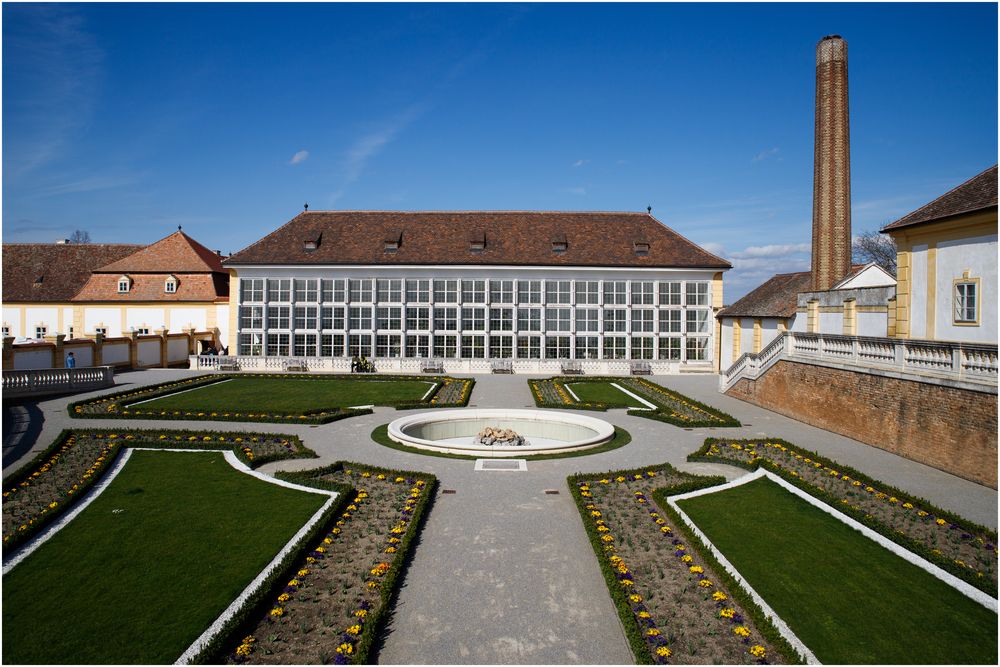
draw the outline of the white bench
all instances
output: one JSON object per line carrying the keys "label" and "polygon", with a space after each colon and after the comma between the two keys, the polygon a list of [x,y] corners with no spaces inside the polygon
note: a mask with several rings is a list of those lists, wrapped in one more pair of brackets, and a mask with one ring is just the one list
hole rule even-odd
{"label": "white bench", "polygon": [[497,374],[513,374],[513,370],[512,361],[509,359],[497,359],[491,361],[491,372]]}
{"label": "white bench", "polygon": [[630,373],[633,375],[652,375],[651,364],[647,361],[632,361],[630,364]]}
{"label": "white bench", "polygon": [[443,361],[439,359],[427,359],[422,363],[421,371],[425,373],[444,373],[444,368]]}
{"label": "white bench", "polygon": [[308,367],[304,359],[291,358],[284,361],[284,370],[287,372],[308,372]]}
{"label": "white bench", "polygon": [[583,373],[582,363],[578,361],[566,361],[561,364],[561,372],[567,375],[578,374],[582,375]]}
{"label": "white bench", "polygon": [[223,371],[239,371],[240,369],[237,357],[232,357],[224,356],[218,358],[218,370]]}

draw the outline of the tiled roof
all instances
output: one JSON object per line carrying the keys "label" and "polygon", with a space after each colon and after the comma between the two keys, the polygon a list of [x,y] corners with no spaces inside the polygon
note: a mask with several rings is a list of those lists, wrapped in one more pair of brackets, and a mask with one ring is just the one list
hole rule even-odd
{"label": "tiled roof", "polygon": [[795,314],[797,306],[797,293],[805,291],[809,291],[812,285],[810,271],[793,273],[777,274],[730,306],[719,312],[717,317],[790,317]]}
{"label": "tiled roof", "polygon": [[[733,304],[717,313],[717,318],[728,317],[775,317],[786,318],[795,315],[797,308],[797,297],[799,293],[812,291],[811,271],[781,274],[777,274]],[[869,265],[856,264],[851,266],[851,272],[837,283],[849,280]]]}
{"label": "tiled roof", "polygon": [[[94,273],[73,300],[77,302],[92,302],[96,301],[117,302],[146,302],[150,301],[169,302],[209,302],[227,299],[229,291],[228,275],[221,273],[156,273],[117,272],[113,273]],[[118,293],[118,280],[121,275],[126,275],[132,280],[129,291],[125,293]],[[171,274],[177,279],[176,293],[165,293],[165,282]]]}
{"label": "tiled roof", "polygon": [[887,225],[881,230],[885,232],[919,224],[931,222],[965,213],[969,213],[989,208],[996,208],[998,203],[998,166],[994,166],[977,175],[929,203],[894,222]]}
{"label": "tiled roof", "polygon": [[128,244],[69,244],[14,243],[2,245],[2,272],[3,282],[2,293],[4,302],[67,302],[83,287],[94,269],[116,261],[139,250],[144,246]]}
{"label": "tiled roof", "polygon": [[283,265],[321,264],[344,265],[505,265],[558,266],[665,267],[731,269],[729,262],[708,252],[645,213],[476,211],[454,212],[321,211],[309,211],[300,214],[275,231],[225,260],[227,266],[246,264]]}
{"label": "tiled roof", "polygon": [[99,272],[118,273],[179,273],[225,272],[221,262],[221,257],[179,230],[174,233],[125,258],[113,262],[100,268]]}

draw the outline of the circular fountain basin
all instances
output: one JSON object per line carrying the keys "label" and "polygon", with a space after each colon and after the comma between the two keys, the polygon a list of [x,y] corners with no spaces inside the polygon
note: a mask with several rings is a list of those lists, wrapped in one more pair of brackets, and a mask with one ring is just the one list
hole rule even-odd
{"label": "circular fountain basin", "polygon": [[[413,414],[395,420],[388,425],[388,435],[393,441],[411,447],[433,451],[484,457],[522,457],[582,450],[597,447],[613,439],[615,435],[614,427],[604,420],[566,412],[523,409],[455,409]],[[528,444],[521,446],[499,446],[485,445],[476,441],[476,436],[486,427],[509,429],[524,437]]]}

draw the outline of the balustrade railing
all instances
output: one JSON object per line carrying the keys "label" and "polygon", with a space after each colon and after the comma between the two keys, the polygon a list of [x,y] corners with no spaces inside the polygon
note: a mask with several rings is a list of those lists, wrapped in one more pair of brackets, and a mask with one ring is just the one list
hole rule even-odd
{"label": "balustrade railing", "polygon": [[110,366],[93,367],[25,370],[3,370],[3,394],[5,398],[94,390],[114,385],[114,369]]}
{"label": "balustrade railing", "polygon": [[742,378],[757,379],[781,358],[805,363],[830,364],[852,368],[891,372],[915,380],[934,378],[954,382],[973,389],[995,392],[998,378],[998,358],[996,345],[864,337],[795,332],[785,332],[758,353],[744,353],[727,369],[720,374],[720,391],[726,391]]}

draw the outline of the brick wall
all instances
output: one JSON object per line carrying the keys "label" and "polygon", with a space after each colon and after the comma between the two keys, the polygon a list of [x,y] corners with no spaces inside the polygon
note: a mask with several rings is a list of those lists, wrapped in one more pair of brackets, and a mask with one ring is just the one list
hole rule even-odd
{"label": "brick wall", "polygon": [[756,380],[743,379],[727,391],[729,395],[818,427],[837,433],[993,488],[997,488],[998,439],[997,434],[997,397],[989,394],[781,360]]}

